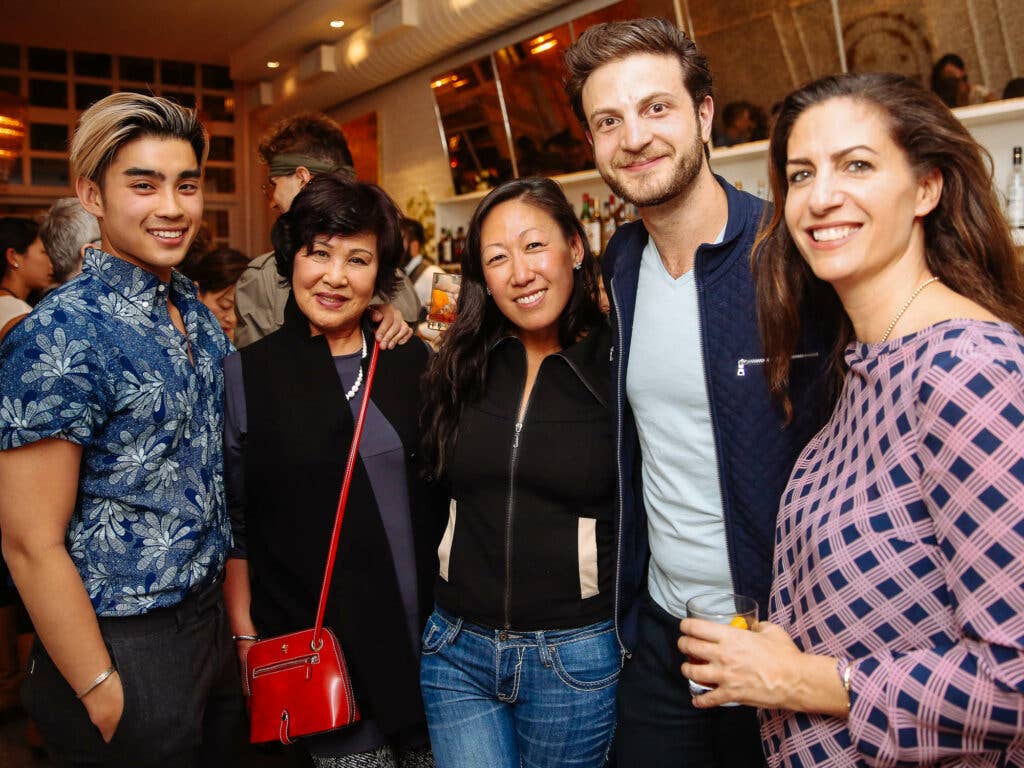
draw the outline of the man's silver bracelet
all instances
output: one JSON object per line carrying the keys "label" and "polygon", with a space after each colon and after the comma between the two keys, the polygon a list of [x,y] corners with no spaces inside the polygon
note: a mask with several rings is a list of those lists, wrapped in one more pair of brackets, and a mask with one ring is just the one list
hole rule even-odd
{"label": "man's silver bracelet", "polygon": [[81,700],[101,684],[109,677],[117,671],[115,667],[111,665],[97,676],[83,691],[76,693],[77,698]]}
{"label": "man's silver bracelet", "polygon": [[239,635],[233,635],[232,640],[236,642],[243,641],[257,641],[260,639],[258,635],[244,634]]}

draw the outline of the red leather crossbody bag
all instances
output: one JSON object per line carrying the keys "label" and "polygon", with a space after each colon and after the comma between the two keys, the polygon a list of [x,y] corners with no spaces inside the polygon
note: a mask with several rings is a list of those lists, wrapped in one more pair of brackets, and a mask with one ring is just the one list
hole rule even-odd
{"label": "red leather crossbody bag", "polygon": [[344,512],[356,461],[378,357],[378,347],[374,341],[361,405],[355,425],[336,513],[315,622],[313,628],[255,642],[248,650],[245,663],[245,678],[251,718],[250,738],[254,744],[279,740],[288,745],[296,738],[337,729],[357,722],[360,717],[342,648],[334,632],[323,623]]}

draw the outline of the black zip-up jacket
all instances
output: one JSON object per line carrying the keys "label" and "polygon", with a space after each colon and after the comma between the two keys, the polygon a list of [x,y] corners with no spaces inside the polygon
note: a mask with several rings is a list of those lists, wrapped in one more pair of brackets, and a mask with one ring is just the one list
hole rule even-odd
{"label": "black zip-up jacket", "polygon": [[516,421],[526,378],[526,352],[520,340],[510,336],[497,343],[488,357],[485,392],[479,400],[465,405],[459,425],[458,440],[449,458],[448,478],[452,497],[448,526],[442,544],[436,601],[445,611],[484,626],[520,630],[548,630],[580,627],[613,617],[615,464],[614,437],[608,406],[610,329],[604,324],[576,344],[543,360],[521,422]]}

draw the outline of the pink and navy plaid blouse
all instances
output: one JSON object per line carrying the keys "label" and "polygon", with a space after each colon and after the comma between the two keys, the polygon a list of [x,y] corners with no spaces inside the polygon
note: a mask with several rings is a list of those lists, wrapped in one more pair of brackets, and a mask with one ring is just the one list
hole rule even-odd
{"label": "pink and navy plaid blouse", "polygon": [[885,344],[853,344],[846,352],[849,374],[832,418],[803,451],[792,472],[777,522],[775,572],[769,615],[806,651],[855,660],[849,720],[772,710],[762,712],[762,735],[769,766],[1024,766],[1024,338],[1008,324],[953,319]]}

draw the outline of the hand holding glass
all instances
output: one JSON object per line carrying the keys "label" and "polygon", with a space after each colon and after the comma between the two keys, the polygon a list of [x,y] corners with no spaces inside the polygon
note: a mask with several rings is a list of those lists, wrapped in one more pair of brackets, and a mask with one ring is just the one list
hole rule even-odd
{"label": "hand holding glass", "polygon": [[433,330],[445,330],[455,320],[458,296],[461,286],[461,276],[456,274],[442,273],[435,273],[433,277],[433,283],[431,295],[431,303],[427,319],[428,327]]}
{"label": "hand holding glass", "polygon": [[[695,618],[722,624],[727,624],[739,629],[750,630],[757,621],[758,609],[757,602],[752,598],[732,593],[720,592],[713,592],[696,596],[687,601],[686,606],[687,618]],[[691,696],[698,696],[713,689],[690,679],[689,684]],[[689,663],[694,664],[706,663],[704,660],[690,656]],[[720,706],[738,706],[733,701]]]}

